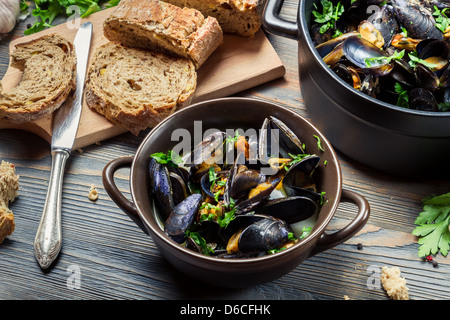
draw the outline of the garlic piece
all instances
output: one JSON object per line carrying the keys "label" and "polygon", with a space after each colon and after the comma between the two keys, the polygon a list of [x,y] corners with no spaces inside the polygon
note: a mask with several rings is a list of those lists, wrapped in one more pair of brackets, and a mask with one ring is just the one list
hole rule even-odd
{"label": "garlic piece", "polygon": [[20,0],[0,0],[0,33],[7,33],[13,30],[18,19],[20,14]]}

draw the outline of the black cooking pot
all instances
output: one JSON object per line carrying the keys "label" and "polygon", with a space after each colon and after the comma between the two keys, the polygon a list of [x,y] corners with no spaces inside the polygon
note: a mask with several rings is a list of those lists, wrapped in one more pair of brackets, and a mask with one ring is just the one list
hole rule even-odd
{"label": "black cooking pot", "polygon": [[407,109],[377,100],[356,90],[341,79],[325,64],[316,50],[309,32],[314,4],[319,5],[320,0],[299,0],[297,21],[293,22],[280,18],[280,13],[284,0],[268,0],[264,13],[263,26],[267,32],[298,40],[299,75],[301,91],[304,102],[312,121],[328,138],[335,148],[356,161],[391,174],[409,177],[450,177],[450,112],[430,112]]}

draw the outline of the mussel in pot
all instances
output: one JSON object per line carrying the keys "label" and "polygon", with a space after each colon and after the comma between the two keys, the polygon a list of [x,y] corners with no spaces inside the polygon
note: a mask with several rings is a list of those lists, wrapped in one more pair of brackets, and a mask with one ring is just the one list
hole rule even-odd
{"label": "mussel in pot", "polygon": [[[323,195],[314,181],[314,176],[320,162],[320,156],[305,153],[305,146],[300,139],[286,124],[274,117],[266,118],[261,127],[263,133],[257,141],[257,154],[265,157],[265,160],[258,158],[250,159],[247,147],[237,147],[234,163],[216,163],[210,161],[218,154],[222,155],[229,151],[210,148],[210,143],[217,143],[216,147],[227,146],[221,142],[222,136],[227,141],[241,141],[243,146],[248,146],[247,137],[239,136],[231,137],[221,134],[209,136],[194,149],[201,163],[208,163],[200,177],[193,179],[194,174],[198,173],[202,166],[175,167],[173,162],[169,164],[158,162],[158,157],[152,157],[149,166],[149,172],[152,189],[150,194],[155,205],[155,214],[159,215],[165,232],[173,241],[197,252],[221,258],[249,258],[275,252],[284,249],[288,243],[294,244],[309,234],[323,202]],[[192,154],[180,158],[192,158]],[[308,220],[308,227],[302,224]],[[201,145],[209,150],[201,150]]]}

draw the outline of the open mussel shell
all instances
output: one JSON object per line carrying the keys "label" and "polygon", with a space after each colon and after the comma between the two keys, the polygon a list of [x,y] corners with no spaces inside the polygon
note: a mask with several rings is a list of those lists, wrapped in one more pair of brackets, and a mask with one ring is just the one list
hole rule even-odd
{"label": "open mussel shell", "polygon": [[353,63],[356,67],[362,68],[375,75],[382,76],[387,75],[391,71],[393,67],[393,63],[388,63],[382,59],[387,57],[386,53],[376,46],[367,40],[357,36],[352,36],[354,37],[350,37],[344,41],[342,48],[344,56]]}
{"label": "open mussel shell", "polygon": [[278,218],[284,221],[289,224],[296,223],[307,219],[312,216],[317,212],[318,208],[318,204],[309,197],[297,196],[292,196],[290,197],[286,197],[270,200],[263,205],[258,207],[254,210],[255,214],[268,215]]}
{"label": "open mussel shell", "polygon": [[[206,195],[213,198],[215,197],[215,195],[212,189],[212,182],[209,177],[209,174],[204,174],[206,175],[203,175],[200,182],[201,186],[202,192]],[[228,178],[229,174],[229,171],[218,171],[220,172],[216,172],[216,174],[219,179],[222,178]],[[223,195],[219,195],[219,199],[223,199]]]}
{"label": "open mussel shell", "polygon": [[304,154],[303,145],[301,141],[291,129],[284,123],[280,120],[272,116],[265,119],[262,126],[259,143],[259,159],[264,162],[267,162],[270,157],[275,157],[290,158],[289,154]]}
{"label": "open mussel shell", "polygon": [[294,187],[305,188],[310,185],[311,177],[318,166],[320,161],[320,157],[313,155],[305,158],[290,167],[283,179],[283,187],[286,191],[289,187]]}
{"label": "open mussel shell", "polygon": [[175,207],[165,222],[164,230],[172,239],[178,243],[182,243],[186,240],[186,235],[185,233],[189,228],[194,220],[195,216],[198,211],[202,198],[201,194],[193,194],[185,199]]}
{"label": "open mussel shell", "polygon": [[438,111],[438,104],[435,97],[433,93],[423,88],[416,88],[411,90],[409,94],[409,105],[411,109],[426,111]]}
{"label": "open mussel shell", "polygon": [[281,178],[276,178],[269,182],[261,183],[262,187],[256,186],[256,188],[260,188],[259,192],[255,195],[252,196],[247,199],[237,202],[236,207],[237,213],[244,213],[249,212],[263,203],[267,200],[270,195],[281,181]]}
{"label": "open mussel shell", "polygon": [[392,41],[394,36],[399,28],[398,23],[395,17],[392,6],[388,5],[383,5],[380,10],[371,15],[371,20],[370,21],[373,25],[380,33],[384,40],[384,44],[383,47],[384,49],[390,45]]}
{"label": "open mussel shell", "polygon": [[438,76],[431,70],[427,67],[420,63],[419,63],[415,66],[414,70],[417,82],[419,86],[428,90],[433,91],[437,90],[440,86],[440,82]]}

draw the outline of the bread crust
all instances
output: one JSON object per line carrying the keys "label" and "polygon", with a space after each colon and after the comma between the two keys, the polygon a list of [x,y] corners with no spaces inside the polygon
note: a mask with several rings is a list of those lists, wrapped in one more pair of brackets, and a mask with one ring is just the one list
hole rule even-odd
{"label": "bread crust", "polygon": [[213,17],[217,19],[224,33],[248,37],[254,37],[255,33],[259,31],[261,27],[263,10],[267,0],[164,0],[167,2],[182,8],[185,7],[198,9],[205,16]]}
{"label": "bread crust", "polygon": [[1,161],[0,166],[0,244],[2,243],[5,237],[10,236],[13,232],[15,228],[14,215],[8,207],[9,203],[13,201],[18,196],[19,184],[19,178],[16,174],[14,165],[6,161]]}
{"label": "bread crust", "polygon": [[0,120],[5,120],[11,123],[18,123],[34,121],[52,113],[62,105],[76,86],[76,55],[73,43],[64,37],[56,34],[50,34],[30,41],[25,43],[18,44],[11,54],[11,66],[18,69],[23,72],[22,80],[17,87],[6,93],[3,92],[0,83]]}
{"label": "bread crust", "polygon": [[108,40],[119,42],[126,46],[150,49],[161,52],[191,59],[198,70],[207,59],[223,42],[223,33],[219,24],[215,18],[209,17],[205,18],[199,11],[191,8],[181,8],[168,3],[156,0],[122,0],[111,15],[105,21],[103,27],[104,35]]}
{"label": "bread crust", "polygon": [[109,42],[100,47],[96,51],[88,72],[85,93],[85,101],[90,108],[101,114],[112,123],[124,127],[132,133],[138,135],[140,131],[154,126],[177,110],[189,104],[194,94],[197,84],[197,75],[194,64],[189,59],[169,57],[164,54],[137,48],[126,47],[116,42]]}

